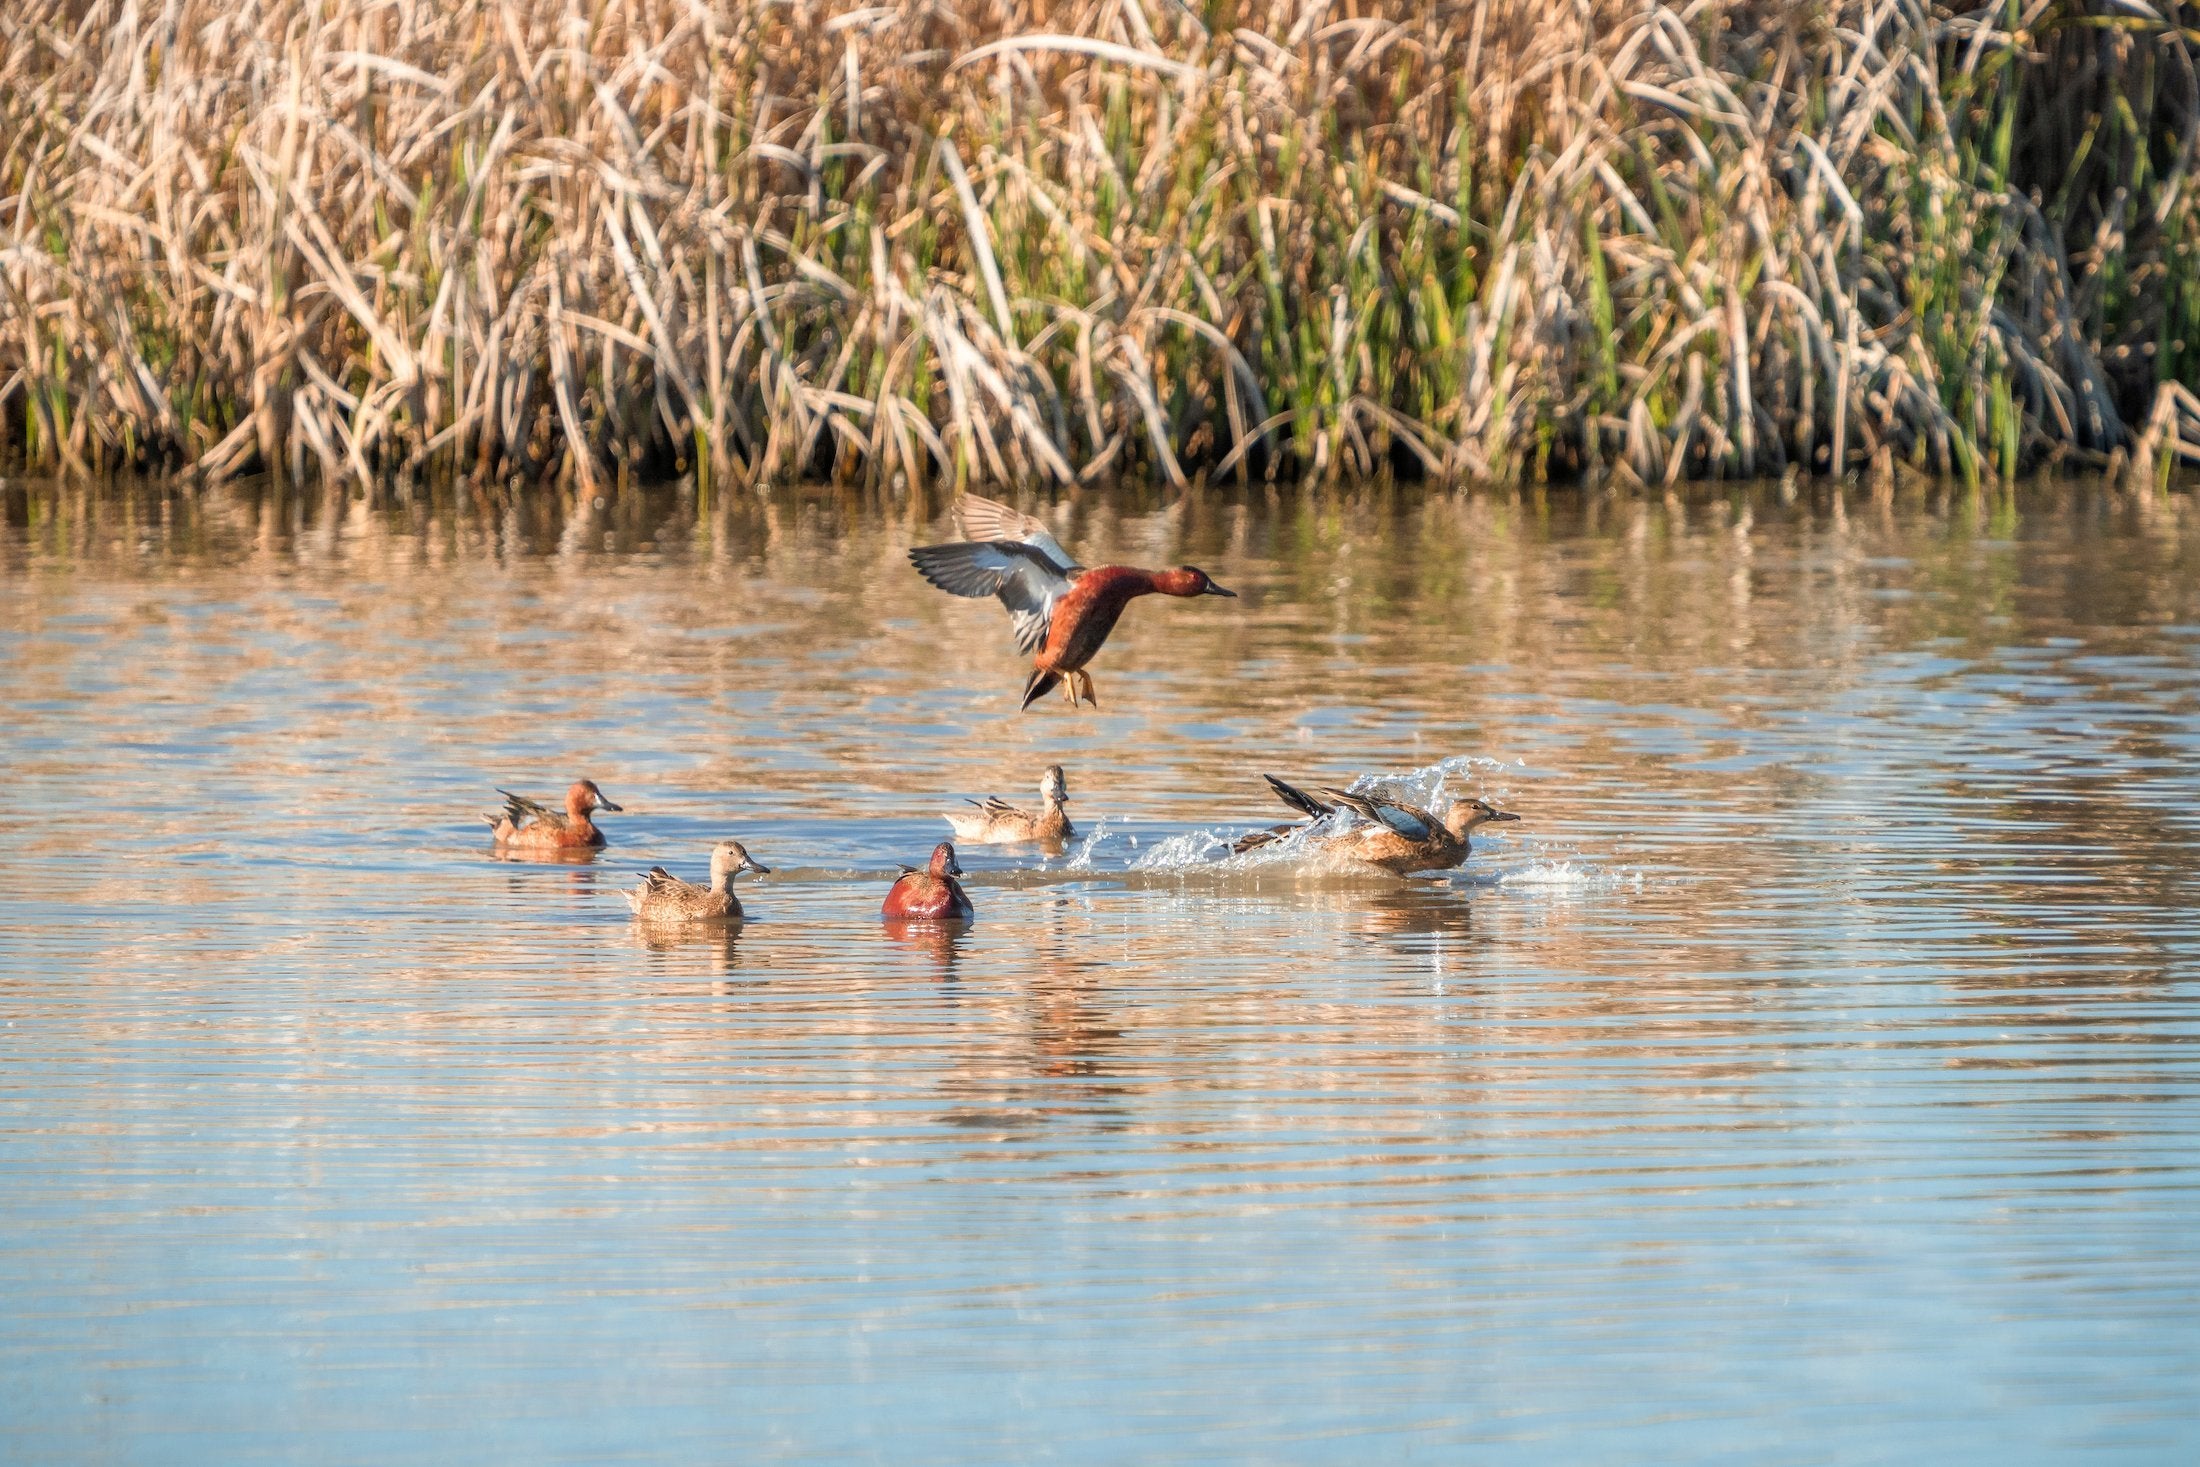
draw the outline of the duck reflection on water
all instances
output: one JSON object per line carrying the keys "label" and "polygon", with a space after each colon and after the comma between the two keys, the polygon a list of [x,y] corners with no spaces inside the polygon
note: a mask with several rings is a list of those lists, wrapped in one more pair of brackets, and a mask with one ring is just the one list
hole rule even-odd
{"label": "duck reflection on water", "polygon": [[[740,945],[745,928],[739,923],[670,924],[637,922],[631,924],[632,939],[653,957],[652,970],[657,976],[685,981],[706,978],[719,985],[742,967]],[[714,992],[731,992],[730,988],[714,987]]]}
{"label": "duck reflection on water", "polygon": [[935,977],[942,982],[952,982],[968,943],[970,925],[968,921],[888,917],[882,923],[888,938],[898,947],[929,960],[935,969]]}

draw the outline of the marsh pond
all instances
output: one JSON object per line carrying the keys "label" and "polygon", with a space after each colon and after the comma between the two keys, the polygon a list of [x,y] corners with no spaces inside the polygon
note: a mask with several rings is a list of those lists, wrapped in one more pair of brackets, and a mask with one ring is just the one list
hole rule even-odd
{"label": "marsh pond", "polygon": [[[0,771],[0,1458],[11,1462],[766,1461],[2177,1462],[2200,1446],[2200,506],[2076,485],[1998,496],[1695,490],[1689,499],[1277,490],[1088,494],[1055,522],[1085,559],[1202,566],[1241,599],[1139,603],[1093,666],[1101,706],[1015,708],[1025,669],[997,606],[936,593],[905,552],[955,535],[947,518],[794,490],[705,512],[668,490],[581,508],[386,505],[260,490],[83,492],[0,485]],[[1464,869],[1411,881],[1344,878],[1230,842],[1285,818],[1261,775],[1431,799],[1472,793],[1523,818],[1483,829]],[[877,912],[898,863],[920,863],[968,797],[1034,804],[1045,766],[1064,766],[1076,832],[1062,847],[959,846],[974,924],[889,931]],[[500,860],[481,821],[502,787],[548,800],[585,775],[622,807],[593,859]],[[746,926],[667,935],[635,924],[619,894],[653,863],[695,880],[726,837],[773,870],[740,879]]]}

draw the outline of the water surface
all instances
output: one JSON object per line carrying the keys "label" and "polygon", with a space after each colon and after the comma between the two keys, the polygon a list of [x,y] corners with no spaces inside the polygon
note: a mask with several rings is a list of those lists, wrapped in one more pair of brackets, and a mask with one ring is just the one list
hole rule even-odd
{"label": "water surface", "polygon": [[[1244,599],[1137,604],[1094,669],[1101,708],[1014,707],[1023,676],[998,608],[932,592],[903,559],[947,522],[817,490],[705,512],[667,492],[591,507],[373,506],[336,496],[93,494],[0,487],[0,741],[12,828],[0,874],[0,1459],[25,1462],[752,1461],[2188,1462],[2200,1448],[2200,860],[2200,511],[2081,488],[1990,498],[1630,500],[1273,491],[1085,497],[1059,531],[1087,559],[1199,563]],[[1355,884],[1219,855],[1227,838],[1277,819],[1260,776],[1484,795],[1521,812],[1450,879]],[[874,915],[896,862],[920,860],[964,796],[1032,797],[1045,763],[1067,765],[1081,837],[1063,852],[964,847],[979,922],[959,934],[889,934]],[[727,835],[773,866],[739,935],[672,937],[635,928],[616,892],[652,862],[692,876]],[[547,796],[586,773],[627,809],[592,863],[496,860],[479,820],[501,786]]]}

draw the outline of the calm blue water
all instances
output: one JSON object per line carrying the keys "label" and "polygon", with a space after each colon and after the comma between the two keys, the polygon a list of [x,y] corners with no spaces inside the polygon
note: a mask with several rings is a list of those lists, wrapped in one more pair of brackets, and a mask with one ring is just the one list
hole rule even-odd
{"label": "calm blue water", "polygon": [[[1014,710],[1022,674],[997,608],[931,592],[901,553],[948,530],[812,494],[697,517],[670,497],[498,518],[267,498],[94,497],[0,488],[0,749],[11,829],[0,867],[0,1461],[34,1463],[510,1461],[2191,1462],[2200,1444],[2200,511],[2083,491],[1843,505],[1212,494],[1181,511],[1092,497],[1062,528],[1087,558],[1196,562],[1246,599],[1136,605],[1094,670],[1102,708]],[[1317,784],[1393,775],[1407,791],[1473,790],[1520,812],[1452,879],[1359,885],[1216,855],[1221,840],[1277,819],[1260,771]],[[1066,765],[1082,835],[1066,852],[963,847],[980,921],[959,936],[893,936],[875,918],[895,862],[920,860],[965,795],[1033,800],[1043,765]],[[654,861],[693,877],[726,835],[772,865],[737,936],[670,937],[633,926],[616,891]],[[592,864],[497,861],[477,820],[498,785],[549,796],[584,773],[627,808]]]}

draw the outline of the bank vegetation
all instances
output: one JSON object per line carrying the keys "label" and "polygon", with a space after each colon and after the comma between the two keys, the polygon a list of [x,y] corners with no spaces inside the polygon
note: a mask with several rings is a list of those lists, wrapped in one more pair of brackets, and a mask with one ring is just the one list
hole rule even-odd
{"label": "bank vegetation", "polygon": [[1667,4],[1633,0],[1033,0],[873,4],[639,0],[23,0],[0,11],[0,462],[85,476],[122,469],[599,486],[623,477],[694,473],[705,494],[785,476],[1059,487],[1110,475],[1634,479],[1917,468],[1979,480],[2060,464],[2153,473],[2200,451],[2200,98],[2194,6],[2167,0]]}

